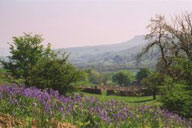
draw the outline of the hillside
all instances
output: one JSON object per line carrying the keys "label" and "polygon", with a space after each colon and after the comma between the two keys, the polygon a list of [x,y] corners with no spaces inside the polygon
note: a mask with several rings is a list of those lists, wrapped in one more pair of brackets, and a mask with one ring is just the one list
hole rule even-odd
{"label": "hillside", "polygon": [[[135,62],[136,62],[136,56],[142,49],[147,43],[145,40],[143,35],[139,35],[141,36],[136,36],[130,40],[128,41],[116,44],[107,45],[103,45],[86,47],[80,47],[61,49],[57,49],[56,51],[71,53],[70,54],[69,60],[78,67],[81,68],[95,68],[99,71],[113,71],[125,69],[129,69],[136,70],[138,67]],[[147,60],[147,61],[140,65],[141,66],[153,66],[154,61],[151,61]]]}
{"label": "hillside", "polygon": [[[79,68],[84,69],[90,68],[94,68],[99,71],[101,72],[116,71],[126,69],[132,70],[136,70],[140,67],[153,67],[154,65],[154,60],[147,59],[138,66],[137,64],[136,66],[136,56],[142,49],[147,43],[148,42],[144,39],[144,35],[138,35],[140,36],[136,36],[130,40],[120,43],[107,45],[89,46],[82,47],[66,48],[55,49],[55,51],[58,51],[62,53],[65,52],[70,54],[69,59],[69,61]],[[7,49],[1,49],[1,58],[7,59],[8,58],[4,57],[9,55],[9,50]]]}

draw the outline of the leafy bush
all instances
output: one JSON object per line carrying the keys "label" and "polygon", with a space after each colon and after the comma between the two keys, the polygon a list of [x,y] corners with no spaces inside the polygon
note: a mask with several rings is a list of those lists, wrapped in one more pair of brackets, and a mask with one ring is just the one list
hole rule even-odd
{"label": "leafy bush", "polygon": [[153,96],[153,99],[156,99],[156,96],[159,91],[159,90],[166,80],[170,79],[169,77],[160,73],[156,72],[155,72],[151,74],[147,77],[143,79],[141,83],[142,83],[142,85],[146,86],[151,92]]}
{"label": "leafy bush", "polygon": [[171,76],[173,80],[171,81],[165,81],[163,88],[161,91],[162,92],[162,96],[161,100],[164,106],[165,107],[171,111],[179,114],[186,117],[192,117],[192,112],[191,114],[192,106],[191,108],[192,104],[192,65],[191,61],[187,58],[183,56],[175,58],[174,59],[174,65],[171,65],[169,69],[170,73],[172,74]]}
{"label": "leafy bush", "polygon": [[53,55],[48,58],[42,58],[42,59],[37,65],[33,67],[32,71],[31,71],[33,75],[32,74],[29,80],[28,79],[29,84],[33,86],[38,86],[36,87],[44,89],[47,88],[51,88],[55,90],[57,90],[61,93],[65,94],[65,93],[73,91],[72,83],[77,81],[79,79],[81,72],[80,72],[74,68],[72,64],[67,61],[68,56],[63,55],[62,57],[58,57],[57,55],[53,53]]}
{"label": "leafy bush", "polygon": [[88,75],[88,79],[90,83],[95,84],[100,84],[100,73],[93,69],[89,69],[85,71]]}
{"label": "leafy bush", "polygon": [[167,108],[170,111],[180,114],[181,116],[188,117],[192,117],[192,112],[191,114],[192,106],[192,91],[188,90],[187,89],[187,85],[181,84],[177,84],[169,82],[168,81],[162,89],[162,93],[161,100],[163,104],[163,106]]}
{"label": "leafy bush", "polygon": [[138,71],[140,72],[137,72],[136,76],[136,80],[140,83],[143,79],[149,76],[151,72],[150,71],[150,70],[146,68],[142,68]]}
{"label": "leafy bush", "polygon": [[133,74],[131,72],[124,70],[121,71],[117,73],[112,76],[112,80],[113,82],[118,84],[122,86],[122,85],[125,86],[131,84],[133,82],[134,78]]}
{"label": "leafy bush", "polygon": [[181,57],[176,57],[173,59],[174,63],[175,64],[171,65],[169,71],[170,69],[171,75],[176,82],[179,83],[183,83],[189,86],[187,87],[190,87],[190,85],[192,90],[192,59],[192,58],[187,58],[184,56],[179,56]]}

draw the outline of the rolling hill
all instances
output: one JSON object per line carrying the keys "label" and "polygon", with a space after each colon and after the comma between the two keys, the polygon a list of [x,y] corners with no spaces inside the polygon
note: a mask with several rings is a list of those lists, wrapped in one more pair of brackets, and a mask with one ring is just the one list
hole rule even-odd
{"label": "rolling hill", "polygon": [[[141,36],[136,36],[130,40],[128,41],[116,44],[106,45],[90,46],[84,47],[64,48],[60,49],[56,49],[56,51],[63,53],[63,52],[70,53],[69,60],[75,65],[80,68],[94,68],[101,72],[110,71],[114,71],[126,69],[136,70],[139,68],[136,64],[136,56],[142,49],[147,43],[147,41],[145,40],[143,35],[139,35]],[[140,66],[151,67],[154,65],[154,60],[151,60],[147,59],[147,60],[140,64]]]}
{"label": "rolling hill", "polygon": [[[93,68],[101,72],[115,71],[127,69],[132,70],[138,70],[139,67],[153,67],[156,60],[147,58],[139,65],[136,64],[136,56],[142,49],[147,43],[148,42],[144,39],[144,35],[138,35],[140,36],[136,36],[130,40],[120,43],[107,45],[89,46],[82,47],[66,48],[55,49],[56,52],[64,53],[65,52],[69,54],[70,54],[69,59],[70,63],[71,62],[77,67],[81,69]],[[0,52],[2,56],[0,57],[2,60],[2,58],[6,59],[8,57],[4,57],[10,55],[8,49],[1,49],[1,52]]]}

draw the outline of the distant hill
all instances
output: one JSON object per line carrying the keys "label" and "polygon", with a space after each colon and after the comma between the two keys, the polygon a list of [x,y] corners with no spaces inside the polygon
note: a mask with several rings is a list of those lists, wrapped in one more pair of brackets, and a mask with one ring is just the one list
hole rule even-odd
{"label": "distant hill", "polygon": [[[140,67],[153,67],[155,62],[154,59],[150,59],[146,58],[140,65],[136,65],[136,56],[142,49],[147,43],[148,42],[144,39],[144,35],[139,35],[141,36],[136,36],[130,40],[120,43],[107,45],[89,46],[82,47],[66,48],[55,49],[55,51],[64,52],[66,52],[70,54],[69,59],[69,61],[73,63],[76,67],[84,69],[90,68],[94,68],[97,70],[101,72],[116,71],[126,69],[132,70],[136,70]],[[6,59],[8,58],[4,57],[10,55],[8,48],[6,49],[0,49],[0,58]]]}
{"label": "distant hill", "polygon": [[[81,68],[94,68],[98,70],[99,71],[115,71],[125,69],[137,70],[139,68],[138,67],[135,62],[136,62],[136,56],[142,49],[147,43],[147,41],[145,40],[143,35],[139,35],[141,36],[136,36],[130,40],[128,41],[116,44],[106,45],[93,46],[81,47],[69,48],[57,49],[56,51],[71,53],[70,54],[69,60],[78,67]],[[151,67],[154,65],[154,60],[151,60],[147,59],[147,60],[143,62],[140,66]]]}

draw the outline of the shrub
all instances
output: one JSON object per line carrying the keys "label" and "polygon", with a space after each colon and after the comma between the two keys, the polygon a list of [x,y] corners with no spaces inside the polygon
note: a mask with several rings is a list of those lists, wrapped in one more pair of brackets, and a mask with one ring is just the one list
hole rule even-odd
{"label": "shrub", "polygon": [[175,112],[183,116],[188,117],[192,117],[192,112],[191,114],[192,108],[192,64],[190,60],[183,56],[184,57],[180,57],[174,58],[174,65],[171,66],[170,69],[169,69],[172,75],[172,81],[165,81],[164,86],[161,92],[162,92],[162,96],[161,100],[163,103],[164,107],[165,107],[171,111]]}
{"label": "shrub", "polygon": [[140,72],[137,72],[136,76],[136,80],[140,83],[143,79],[149,76],[151,72],[150,71],[150,70],[146,68],[142,68],[138,71]]}
{"label": "shrub", "polygon": [[162,93],[161,100],[163,104],[164,107],[168,109],[168,110],[173,112],[185,117],[192,117],[192,112],[191,114],[192,106],[192,91],[188,90],[187,88],[188,86],[183,84],[179,84],[168,82],[167,81],[161,91]]}
{"label": "shrub", "polygon": [[131,72],[124,70],[121,71],[117,73],[112,76],[112,80],[113,82],[118,84],[122,86],[125,86],[131,84],[133,82],[134,78],[133,74]]}
{"label": "shrub", "polygon": [[95,84],[100,84],[100,73],[93,69],[89,69],[85,71],[88,75],[88,79],[90,83]]}
{"label": "shrub", "polygon": [[44,58],[35,66],[34,67],[32,71],[32,75],[29,80],[30,85],[35,86],[36,86],[39,88],[45,89],[46,88],[51,88],[55,90],[58,90],[60,93],[65,94],[74,90],[73,89],[72,83],[77,81],[79,79],[81,72],[78,71],[72,64],[67,61],[68,56],[63,55],[62,57],[59,57],[55,54],[54,54],[48,58]]}
{"label": "shrub", "polygon": [[192,58],[189,58],[191,59],[184,57],[186,56],[179,56],[181,57],[176,57],[173,59],[174,63],[171,67],[170,65],[170,70],[169,68],[172,77],[173,77],[174,80],[178,83],[183,83],[187,85],[189,86],[187,87],[190,87],[190,85],[192,90],[192,85],[191,87],[192,83]]}
{"label": "shrub", "polygon": [[160,87],[163,86],[164,82],[165,81],[169,79],[169,77],[160,73],[156,72],[153,73],[147,77],[142,80],[142,85],[146,86],[151,93],[152,93],[153,97],[153,99],[156,99],[156,96],[159,91]]}

